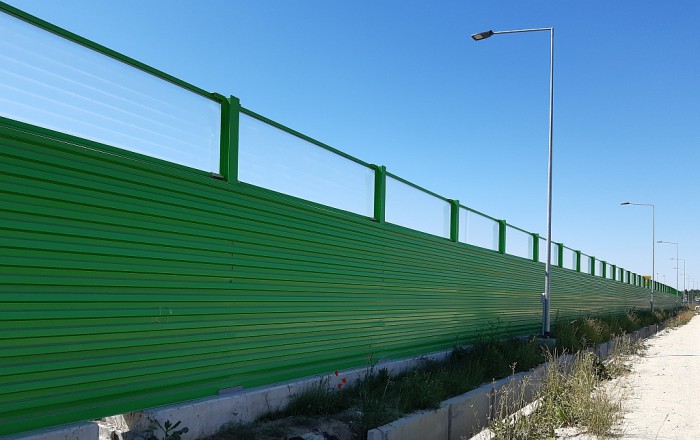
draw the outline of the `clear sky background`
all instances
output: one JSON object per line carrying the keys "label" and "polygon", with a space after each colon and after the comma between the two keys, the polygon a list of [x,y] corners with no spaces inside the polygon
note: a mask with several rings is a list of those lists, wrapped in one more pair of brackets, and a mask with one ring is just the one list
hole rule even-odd
{"label": "clear sky background", "polygon": [[[10,4],[205,89],[239,97],[244,106],[365,161],[385,165],[393,173],[444,196],[522,228],[545,235],[549,65],[549,33],[499,35],[477,43],[468,36],[476,31],[555,27],[555,87],[553,240],[635,272],[651,274],[651,208],[620,206],[623,201],[656,204],[656,240],[680,242],[680,258],[687,259],[687,275],[700,285],[700,239],[698,232],[700,176],[700,4],[697,0],[669,1],[626,0],[622,1],[356,1],[118,0],[8,0]],[[659,280],[675,287],[675,246],[656,245],[656,270]]]}

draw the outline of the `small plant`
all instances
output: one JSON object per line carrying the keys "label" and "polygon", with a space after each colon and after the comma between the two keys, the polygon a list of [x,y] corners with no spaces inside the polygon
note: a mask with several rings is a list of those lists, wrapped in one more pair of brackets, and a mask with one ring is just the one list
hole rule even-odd
{"label": "small plant", "polygon": [[292,395],[290,402],[287,407],[282,413],[287,416],[314,415],[329,415],[347,409],[349,405],[348,393],[339,386],[337,390],[330,386],[330,382],[328,378],[321,378],[317,383],[296,394]]}
{"label": "small plant", "polygon": [[496,419],[488,426],[498,439],[515,440],[554,438],[556,428],[567,426],[575,426],[597,436],[604,436],[609,432],[617,419],[620,411],[620,402],[610,397],[601,386],[602,381],[600,364],[596,356],[588,352],[580,352],[575,354],[569,364],[556,360],[549,354],[549,361],[545,370],[545,377],[535,397],[535,403],[528,406],[525,398],[526,382],[513,389],[503,388],[499,394],[499,406],[495,409]]}
{"label": "small plant", "polygon": [[[181,440],[181,435],[189,432],[189,428],[185,427],[177,429],[180,425],[181,421],[176,422],[174,425],[167,419],[162,426],[158,420],[151,420],[150,426],[146,431],[147,435],[146,440]],[[156,433],[157,431],[160,435],[160,437]]]}
{"label": "small plant", "polygon": [[609,353],[609,360],[604,366],[606,372],[613,378],[618,378],[623,376],[631,371],[628,365],[629,361],[632,356],[639,355],[647,348],[643,341],[632,341],[629,335],[623,335],[621,336],[614,336],[611,340],[612,344]]}
{"label": "small plant", "polygon": [[674,328],[688,323],[692,318],[696,314],[695,311],[686,307],[685,309],[680,311],[673,319],[669,321],[668,326],[670,328]]}
{"label": "small plant", "polygon": [[336,386],[338,390],[342,390],[343,386],[347,385],[348,383],[347,378],[345,377],[341,377],[338,370],[335,370],[334,374],[338,379],[339,380]]}

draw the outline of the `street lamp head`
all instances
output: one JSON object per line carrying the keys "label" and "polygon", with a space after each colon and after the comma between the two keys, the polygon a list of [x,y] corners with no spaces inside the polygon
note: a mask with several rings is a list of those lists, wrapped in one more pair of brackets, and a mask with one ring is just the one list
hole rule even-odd
{"label": "street lamp head", "polygon": [[472,39],[476,41],[479,41],[490,37],[494,35],[494,34],[493,30],[490,30],[482,32],[471,35]]}

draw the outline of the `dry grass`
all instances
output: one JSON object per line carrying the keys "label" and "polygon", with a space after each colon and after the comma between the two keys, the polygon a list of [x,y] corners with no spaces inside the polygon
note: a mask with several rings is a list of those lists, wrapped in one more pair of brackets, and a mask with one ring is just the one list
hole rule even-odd
{"label": "dry grass", "polygon": [[511,398],[502,398],[497,409],[495,421],[488,426],[497,439],[510,440],[542,439],[553,438],[557,429],[564,427],[576,427],[583,431],[594,435],[603,436],[607,434],[618,420],[621,409],[621,401],[612,397],[601,385],[605,378],[601,377],[601,367],[596,356],[589,352],[580,352],[570,357],[568,362],[558,361],[551,356],[545,370],[545,377],[536,394],[536,401],[528,410],[512,413],[514,408],[521,408],[527,404],[524,391],[529,384],[519,384],[519,392],[506,391],[502,394]]}

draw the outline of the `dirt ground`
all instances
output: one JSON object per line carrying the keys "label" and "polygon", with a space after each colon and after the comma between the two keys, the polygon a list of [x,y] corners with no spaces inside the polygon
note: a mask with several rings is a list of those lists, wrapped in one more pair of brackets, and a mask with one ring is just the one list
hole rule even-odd
{"label": "dirt ground", "polygon": [[667,330],[648,340],[648,348],[644,356],[633,361],[631,375],[621,380],[626,380],[627,396],[624,406],[625,414],[619,426],[619,438],[625,440],[648,439],[684,439],[700,439],[700,422],[698,421],[700,409],[700,316],[696,316],[688,324],[673,330]]}
{"label": "dirt ground", "polygon": [[341,420],[333,417],[312,417],[298,416],[257,423],[243,427],[234,427],[228,432],[222,432],[207,439],[208,440],[328,440],[357,440],[358,436],[354,432],[351,417],[345,417]]}
{"label": "dirt ground", "polygon": [[[632,359],[631,365],[631,373],[606,385],[614,394],[621,393],[624,416],[614,429],[611,438],[618,440],[700,440],[700,424],[698,420],[700,409],[700,316],[696,316],[686,325],[670,330],[665,330],[646,341],[647,349],[643,355]],[[584,440],[596,440],[597,437],[579,433],[576,429],[570,428],[557,431],[557,439]]]}

